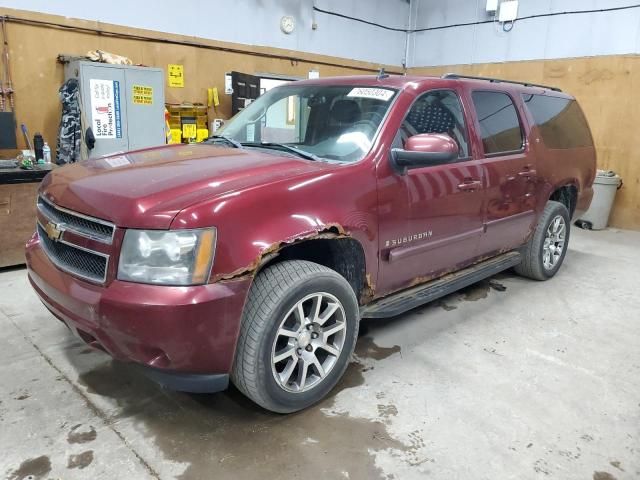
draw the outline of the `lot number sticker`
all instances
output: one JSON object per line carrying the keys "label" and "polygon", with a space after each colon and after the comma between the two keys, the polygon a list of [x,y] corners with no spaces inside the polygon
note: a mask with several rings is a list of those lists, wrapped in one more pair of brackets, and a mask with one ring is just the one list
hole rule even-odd
{"label": "lot number sticker", "polygon": [[104,158],[104,160],[110,167],[114,168],[122,166],[129,165],[130,163],[126,156],[120,155],[108,158]]}
{"label": "lot number sticker", "polygon": [[369,98],[387,101],[393,96],[394,92],[390,90],[379,88],[358,87],[351,90],[346,96],[350,97]]}
{"label": "lot number sticker", "polygon": [[90,79],[91,111],[93,133],[96,138],[122,138],[120,99],[120,90],[119,81],[95,79]]}
{"label": "lot number sticker", "polygon": [[133,104],[149,105],[153,105],[153,88],[149,86],[133,85]]}

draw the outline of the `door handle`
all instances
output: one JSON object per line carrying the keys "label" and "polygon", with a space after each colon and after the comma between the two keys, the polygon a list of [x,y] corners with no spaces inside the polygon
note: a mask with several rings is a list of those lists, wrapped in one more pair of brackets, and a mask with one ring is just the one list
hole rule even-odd
{"label": "door handle", "polygon": [[525,168],[525,169],[519,172],[518,171],[518,176],[527,178],[534,177],[536,176],[537,172],[535,169],[527,168]]}
{"label": "door handle", "polygon": [[467,180],[469,181],[465,181],[457,186],[458,189],[462,191],[473,191],[481,187],[481,181],[477,180]]}

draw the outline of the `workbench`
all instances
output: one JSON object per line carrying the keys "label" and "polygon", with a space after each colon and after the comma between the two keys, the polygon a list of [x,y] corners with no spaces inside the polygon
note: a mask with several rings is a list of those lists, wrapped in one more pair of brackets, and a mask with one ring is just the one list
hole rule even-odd
{"label": "workbench", "polygon": [[10,266],[24,264],[24,246],[35,230],[37,192],[42,180],[50,170],[44,169],[25,170],[18,168],[12,169],[0,169],[0,268]]}

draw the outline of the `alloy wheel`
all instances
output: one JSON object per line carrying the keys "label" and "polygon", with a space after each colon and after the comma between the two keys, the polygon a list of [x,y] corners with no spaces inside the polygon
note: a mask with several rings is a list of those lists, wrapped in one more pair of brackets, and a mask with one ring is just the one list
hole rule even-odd
{"label": "alloy wheel", "polygon": [[546,270],[552,270],[558,263],[561,257],[565,247],[566,231],[566,224],[564,219],[561,215],[557,215],[552,220],[548,226],[543,245],[543,265]]}
{"label": "alloy wheel", "polygon": [[347,326],[344,308],[336,297],[325,292],[308,295],[297,302],[284,317],[280,324],[273,344],[271,356],[271,367],[274,378],[280,387],[289,392],[298,393],[307,391],[319,384],[330,372],[336,364],[344,346]]}

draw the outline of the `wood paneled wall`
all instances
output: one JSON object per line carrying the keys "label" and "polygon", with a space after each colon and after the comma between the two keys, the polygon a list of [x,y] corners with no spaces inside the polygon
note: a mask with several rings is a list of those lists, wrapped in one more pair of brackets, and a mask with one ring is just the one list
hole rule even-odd
{"label": "wood paneled wall", "polygon": [[[230,96],[224,95],[224,73],[233,70],[249,73],[267,73],[305,77],[310,69],[318,69],[322,77],[371,73],[380,67],[369,63],[270,48],[241,45],[123,27],[44,14],[0,8],[0,15],[58,23],[71,27],[98,29],[153,38],[158,41],[124,39],[56,28],[20,24],[9,21],[7,25],[18,123],[26,123],[32,136],[38,130],[53,147],[60,119],[59,87],[63,81],[63,67],[55,61],[58,54],[84,55],[88,50],[99,49],[127,56],[135,63],[166,69],[169,63],[183,64],[185,71],[185,88],[164,88],[167,102],[206,102],[207,87],[218,87],[221,105],[209,113],[211,118],[229,118],[231,111]],[[624,179],[624,187],[618,192],[610,224],[619,228],[640,229],[640,153],[636,148],[637,129],[640,119],[640,56],[604,56],[585,58],[419,68],[408,69],[411,74],[438,75],[448,72],[497,77],[554,85],[576,96],[588,117],[596,141],[599,168],[616,170]],[[194,42],[219,48],[236,50],[233,52],[163,43],[163,39]],[[295,57],[298,61],[264,57],[259,54],[272,54]],[[399,66],[384,66],[389,71],[401,71]],[[24,142],[19,134],[19,148],[23,148]],[[321,63],[333,63],[339,66],[328,66]]]}
{"label": "wood paneled wall", "polygon": [[589,120],[598,154],[598,168],[616,171],[623,178],[624,186],[618,192],[609,225],[620,228],[640,230],[640,153],[638,127],[640,123],[640,56],[602,56],[597,57],[551,60],[529,61],[503,63],[416,68],[410,69],[410,73],[424,75],[440,75],[450,72],[471,75],[485,76],[545,84],[559,87],[577,98]]}
{"label": "wood paneled wall", "polygon": [[[165,97],[167,102],[178,103],[185,101],[207,103],[207,87],[217,87],[221,104],[210,112],[210,118],[229,118],[231,114],[231,95],[224,95],[224,74],[233,70],[251,74],[266,73],[306,78],[310,69],[317,69],[321,76],[364,74],[376,72],[380,65],[344,59],[271,48],[242,45],[124,27],[96,22],[4,8],[0,8],[0,14],[22,19],[56,23],[73,28],[94,29],[153,38],[159,41],[125,39],[52,27],[27,25],[9,20],[6,25],[10,49],[11,67],[14,86],[17,122],[26,124],[31,135],[39,131],[54,149],[62,110],[57,92],[64,80],[63,66],[56,61],[58,54],[85,55],[89,50],[99,49],[129,57],[134,63],[166,69],[168,64],[184,64],[185,88],[170,88],[165,84]],[[230,49],[234,52],[165,43],[166,39],[179,42],[191,42],[222,49]],[[294,57],[299,61],[269,58],[260,54]],[[21,133],[19,133],[18,148],[25,148]],[[387,70],[401,71],[400,67],[386,66]],[[339,66],[322,65],[330,62]]]}

